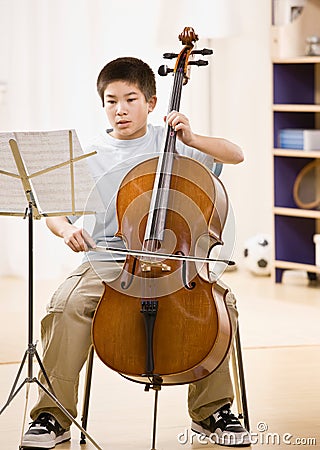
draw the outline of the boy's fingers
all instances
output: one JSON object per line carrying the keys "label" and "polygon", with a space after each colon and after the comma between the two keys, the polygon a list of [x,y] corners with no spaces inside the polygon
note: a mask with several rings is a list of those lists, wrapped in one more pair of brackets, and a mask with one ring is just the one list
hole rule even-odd
{"label": "boy's fingers", "polygon": [[[83,237],[85,241],[86,245],[87,243],[89,247],[94,248],[96,247],[96,243],[95,242],[90,235],[84,228],[82,231]],[[87,252],[87,249],[86,250]]]}

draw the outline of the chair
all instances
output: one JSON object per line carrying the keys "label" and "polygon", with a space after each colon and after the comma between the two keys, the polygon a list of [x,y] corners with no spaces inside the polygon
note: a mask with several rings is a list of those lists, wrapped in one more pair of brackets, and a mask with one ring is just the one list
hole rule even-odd
{"label": "chair", "polygon": [[[250,431],[250,425],[246,391],[244,371],[240,335],[239,328],[238,326],[234,339],[234,341],[231,352],[231,361],[234,389],[238,415],[239,419],[243,420],[243,424],[248,431]],[[81,419],[81,424],[84,430],[87,430],[88,417],[92,375],[94,356],[94,347],[91,345],[88,355],[86,368],[85,385],[82,414]],[[86,444],[86,436],[81,432],[80,444]],[[155,391],[157,395],[159,391]]]}
{"label": "chair", "polygon": [[234,383],[235,396],[237,405],[238,415],[239,419],[243,419],[244,427],[250,432],[250,426],[248,406],[247,400],[245,380],[243,363],[241,342],[240,337],[239,327],[238,325],[236,333],[234,337],[234,342],[232,347],[231,360]]}

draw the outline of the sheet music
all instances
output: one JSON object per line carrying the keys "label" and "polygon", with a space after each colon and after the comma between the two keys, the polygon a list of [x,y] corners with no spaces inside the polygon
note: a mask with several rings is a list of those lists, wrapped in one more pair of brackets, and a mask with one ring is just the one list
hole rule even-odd
{"label": "sheet music", "polygon": [[3,174],[2,171],[15,175],[19,175],[9,143],[9,139],[14,139],[14,133],[0,133],[0,210],[4,213],[15,213],[23,215],[27,206],[25,193],[21,182],[20,178],[15,178],[6,174]]}
{"label": "sheet music", "polygon": [[[20,179],[5,174],[1,172],[19,173],[9,144],[9,139],[14,139],[17,143],[34,197],[39,212],[44,215],[72,214],[72,211],[84,212],[101,210],[100,200],[94,188],[94,182],[89,171],[86,158],[71,163],[69,130],[61,130],[57,131],[0,133],[0,209],[5,209],[14,212],[18,211],[24,213],[27,205],[26,196]],[[72,144],[72,159],[83,156],[83,152],[75,130],[71,130]],[[74,199],[72,194],[74,191]]]}
{"label": "sheet music", "polygon": [[[21,154],[27,169],[28,169],[28,176],[41,170],[49,168],[67,160],[70,159],[69,144],[69,130],[57,130],[59,131],[36,132],[17,132],[13,133],[17,142]],[[74,130],[71,130],[73,139],[73,153],[74,157],[79,156],[83,153],[79,142]]]}

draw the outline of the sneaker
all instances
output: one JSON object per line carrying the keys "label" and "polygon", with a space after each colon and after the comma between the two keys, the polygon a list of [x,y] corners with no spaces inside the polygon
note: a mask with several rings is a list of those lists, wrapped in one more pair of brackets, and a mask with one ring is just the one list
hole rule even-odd
{"label": "sneaker", "polygon": [[70,432],[70,428],[64,429],[51,414],[45,412],[40,414],[38,418],[30,424],[28,431],[24,434],[21,445],[21,449],[28,448],[33,448],[50,449],[55,447],[55,445],[68,440],[71,438]]}
{"label": "sneaker", "polygon": [[250,433],[244,428],[243,428],[238,418],[230,411],[230,405],[226,405],[210,416],[207,420],[198,422],[192,421],[191,429],[195,432],[209,437],[212,443],[227,446],[250,446],[251,444]]}

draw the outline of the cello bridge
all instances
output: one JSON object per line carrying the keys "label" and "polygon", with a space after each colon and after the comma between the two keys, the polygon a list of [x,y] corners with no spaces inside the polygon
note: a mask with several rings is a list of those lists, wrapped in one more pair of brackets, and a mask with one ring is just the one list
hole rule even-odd
{"label": "cello bridge", "polygon": [[161,269],[162,272],[167,272],[171,271],[171,266],[168,265],[162,262],[150,261],[141,261],[140,263],[142,272],[151,272],[152,269]]}

